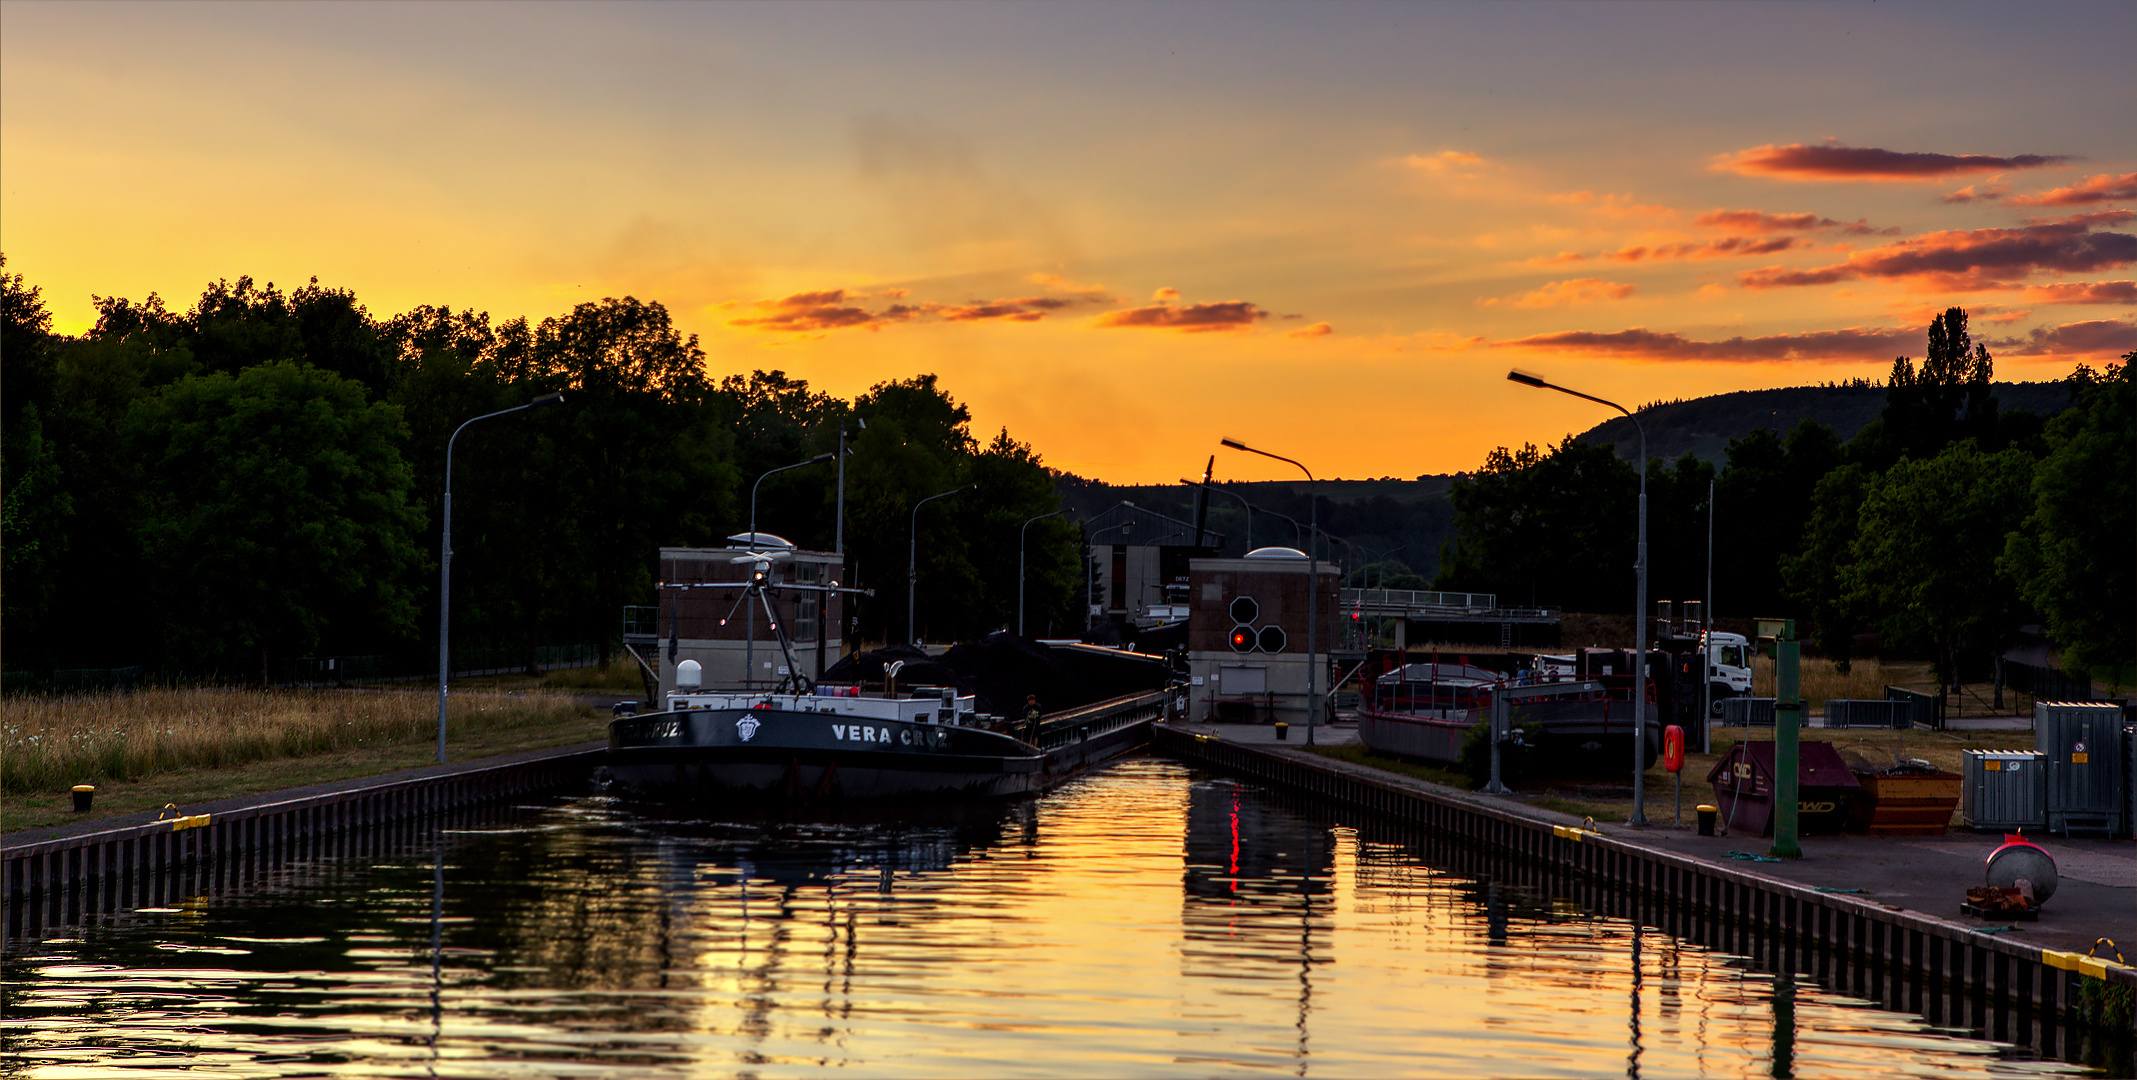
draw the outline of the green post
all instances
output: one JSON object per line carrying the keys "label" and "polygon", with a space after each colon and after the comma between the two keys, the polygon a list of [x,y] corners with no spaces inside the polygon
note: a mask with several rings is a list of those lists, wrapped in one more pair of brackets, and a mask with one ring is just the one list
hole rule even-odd
{"label": "green post", "polygon": [[1803,854],[1798,843],[1799,811],[1799,736],[1803,703],[1799,697],[1799,643],[1795,638],[1793,620],[1784,620],[1776,640],[1775,769],[1773,798],[1774,840],[1768,854],[1782,858],[1801,858]]}

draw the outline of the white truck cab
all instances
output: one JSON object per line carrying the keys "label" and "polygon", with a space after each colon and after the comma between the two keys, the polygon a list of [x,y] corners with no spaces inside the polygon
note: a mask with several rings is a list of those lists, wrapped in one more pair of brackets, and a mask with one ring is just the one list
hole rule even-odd
{"label": "white truck cab", "polygon": [[1753,656],[1750,642],[1743,635],[1721,632],[1703,634],[1703,643],[1706,653],[1714,714],[1719,715],[1721,701],[1728,697],[1747,696],[1751,693],[1752,681],[1751,660]]}

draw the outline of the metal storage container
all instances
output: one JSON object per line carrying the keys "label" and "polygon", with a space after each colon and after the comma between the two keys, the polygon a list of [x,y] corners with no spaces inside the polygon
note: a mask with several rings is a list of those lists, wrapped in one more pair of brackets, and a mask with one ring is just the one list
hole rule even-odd
{"label": "metal storage container", "polygon": [[2120,835],[2125,829],[2125,749],[2122,743],[2123,719],[2119,704],[2100,702],[2042,702],[2035,705],[2036,750],[2047,756],[2046,826],[2051,833],[2067,836],[2079,832]]}
{"label": "metal storage container", "polygon": [[2045,755],[2037,752],[1968,750],[1963,750],[1962,824],[1971,829],[2010,830],[2046,826],[2045,800],[2046,782]]}
{"label": "metal storage container", "polygon": [[1917,710],[1913,703],[1887,700],[1866,700],[1830,699],[1825,702],[1825,726],[1829,728],[1866,728],[1903,729],[1911,727]]}
{"label": "metal storage container", "polygon": [[1775,698],[1731,697],[1720,702],[1723,726],[1738,727],[1751,726],[1772,728],[1775,724]]}

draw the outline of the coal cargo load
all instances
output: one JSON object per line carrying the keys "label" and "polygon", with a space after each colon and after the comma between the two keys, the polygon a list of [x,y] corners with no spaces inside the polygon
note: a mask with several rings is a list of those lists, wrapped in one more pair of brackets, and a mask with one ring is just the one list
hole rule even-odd
{"label": "coal cargo load", "polygon": [[981,641],[958,644],[939,657],[930,657],[918,646],[897,645],[849,656],[827,670],[823,682],[881,685],[888,665],[903,661],[896,678],[898,687],[952,686],[961,694],[974,694],[978,711],[1006,717],[1022,716],[1027,696],[1036,696],[1042,710],[1050,714],[1141,691],[1163,689],[1170,673],[1160,658],[1096,647],[1076,646],[1056,648],[1009,633],[996,633]]}

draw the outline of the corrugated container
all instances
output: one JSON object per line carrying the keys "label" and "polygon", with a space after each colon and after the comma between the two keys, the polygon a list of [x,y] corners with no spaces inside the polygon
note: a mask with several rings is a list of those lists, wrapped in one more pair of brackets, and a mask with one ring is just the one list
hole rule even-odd
{"label": "corrugated container", "polygon": [[2040,702],[2035,707],[2036,750],[2047,757],[2046,828],[2052,833],[2069,836],[2073,831],[2118,836],[2125,830],[2125,748],[2122,741],[2123,723],[2120,705],[2102,702]]}
{"label": "corrugated container", "polygon": [[1720,702],[1723,726],[1741,727],[1748,726],[1772,728],[1775,724],[1775,698],[1731,697]]}
{"label": "corrugated container", "polygon": [[2046,782],[2045,755],[2037,752],[1965,750],[1963,754],[1962,824],[1971,829],[2008,830],[2046,826],[2045,800]]}
{"label": "corrugated container", "polygon": [[1864,728],[1903,729],[1911,727],[1917,710],[1913,703],[1885,700],[1828,699],[1825,703],[1825,719],[1827,728]]}

